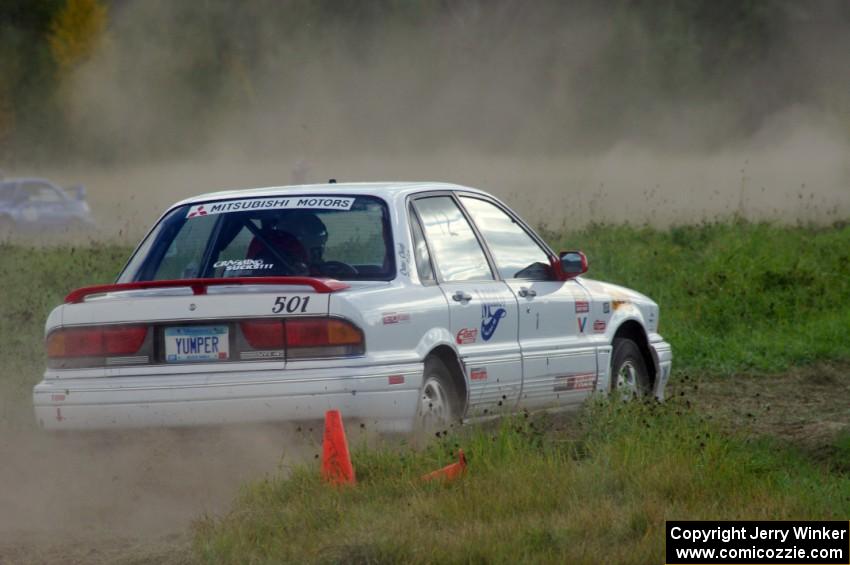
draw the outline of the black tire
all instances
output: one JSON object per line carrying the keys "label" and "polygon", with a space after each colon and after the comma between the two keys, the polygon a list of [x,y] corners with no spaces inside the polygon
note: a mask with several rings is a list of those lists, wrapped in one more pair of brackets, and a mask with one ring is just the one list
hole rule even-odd
{"label": "black tire", "polygon": [[67,230],[71,234],[81,234],[85,232],[88,227],[86,223],[81,220],[74,218],[68,223]]}
{"label": "black tire", "polygon": [[637,344],[629,338],[614,338],[610,378],[610,392],[618,394],[624,401],[647,396],[651,393],[651,379],[643,356]]}
{"label": "black tire", "polygon": [[2,242],[10,240],[15,231],[15,222],[11,218],[4,216],[0,216],[0,242]]}
{"label": "black tire", "polygon": [[416,428],[417,433],[428,435],[446,430],[457,422],[461,416],[462,407],[457,388],[448,368],[439,357],[431,356],[426,359],[423,377],[423,383],[420,393],[420,401],[417,409]]}

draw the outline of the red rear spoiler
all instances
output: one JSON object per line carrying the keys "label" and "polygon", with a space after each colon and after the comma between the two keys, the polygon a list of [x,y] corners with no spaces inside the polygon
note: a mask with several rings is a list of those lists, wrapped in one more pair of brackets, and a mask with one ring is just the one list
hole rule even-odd
{"label": "red rear spoiler", "polygon": [[310,286],[318,293],[330,293],[350,288],[346,283],[333,279],[324,279],[309,277],[244,277],[222,278],[205,278],[147,281],[88,286],[71,291],[65,298],[65,303],[80,303],[88,295],[134,290],[174,287],[190,287],[195,295],[205,295],[209,286],[250,285],[279,285]]}

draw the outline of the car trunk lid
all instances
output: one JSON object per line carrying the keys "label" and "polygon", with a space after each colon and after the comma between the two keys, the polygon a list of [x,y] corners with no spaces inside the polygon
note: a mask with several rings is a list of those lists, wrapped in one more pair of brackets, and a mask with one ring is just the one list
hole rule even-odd
{"label": "car trunk lid", "polygon": [[92,368],[110,366],[212,363],[362,355],[364,345],[362,331],[350,322],[329,317],[329,295],[349,287],[340,281],[302,277],[269,277],[260,279],[196,279],[103,285],[76,290],[70,293],[63,308],[60,327],[50,329],[47,339],[49,365],[56,369]]}

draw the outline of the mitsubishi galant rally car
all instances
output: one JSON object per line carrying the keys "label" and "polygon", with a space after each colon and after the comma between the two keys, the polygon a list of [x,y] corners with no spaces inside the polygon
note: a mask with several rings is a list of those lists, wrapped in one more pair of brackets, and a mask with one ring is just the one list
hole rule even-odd
{"label": "mitsubishi galant rally car", "polygon": [[54,429],[199,425],[237,422],[320,420],[327,409],[339,409],[346,418],[371,422],[380,430],[426,429],[505,410],[547,408],[579,403],[594,392],[662,398],[671,368],[671,348],[658,333],[659,308],[651,299],[626,288],[584,278],[588,260],[578,250],[557,254],[507,206],[486,192],[457,185],[434,183],[362,183],[295,186],[211,193],[180,202],[165,212],[132,255],[115,283],[72,290],[46,321],[47,370],[34,391],[35,416],[43,428]]}

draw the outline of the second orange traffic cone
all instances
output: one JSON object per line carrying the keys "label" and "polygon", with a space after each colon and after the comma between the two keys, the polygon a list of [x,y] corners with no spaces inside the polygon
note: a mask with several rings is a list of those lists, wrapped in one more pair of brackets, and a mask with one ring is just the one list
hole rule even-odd
{"label": "second orange traffic cone", "polygon": [[322,475],[326,481],[336,485],[347,484],[355,484],[356,480],[340,412],[336,410],[326,411],[323,444]]}
{"label": "second orange traffic cone", "polygon": [[465,456],[462,449],[458,449],[458,462],[446,466],[440,469],[422,476],[422,480],[427,481],[438,479],[441,479],[445,481],[450,481],[461,477],[465,472],[467,464]]}

